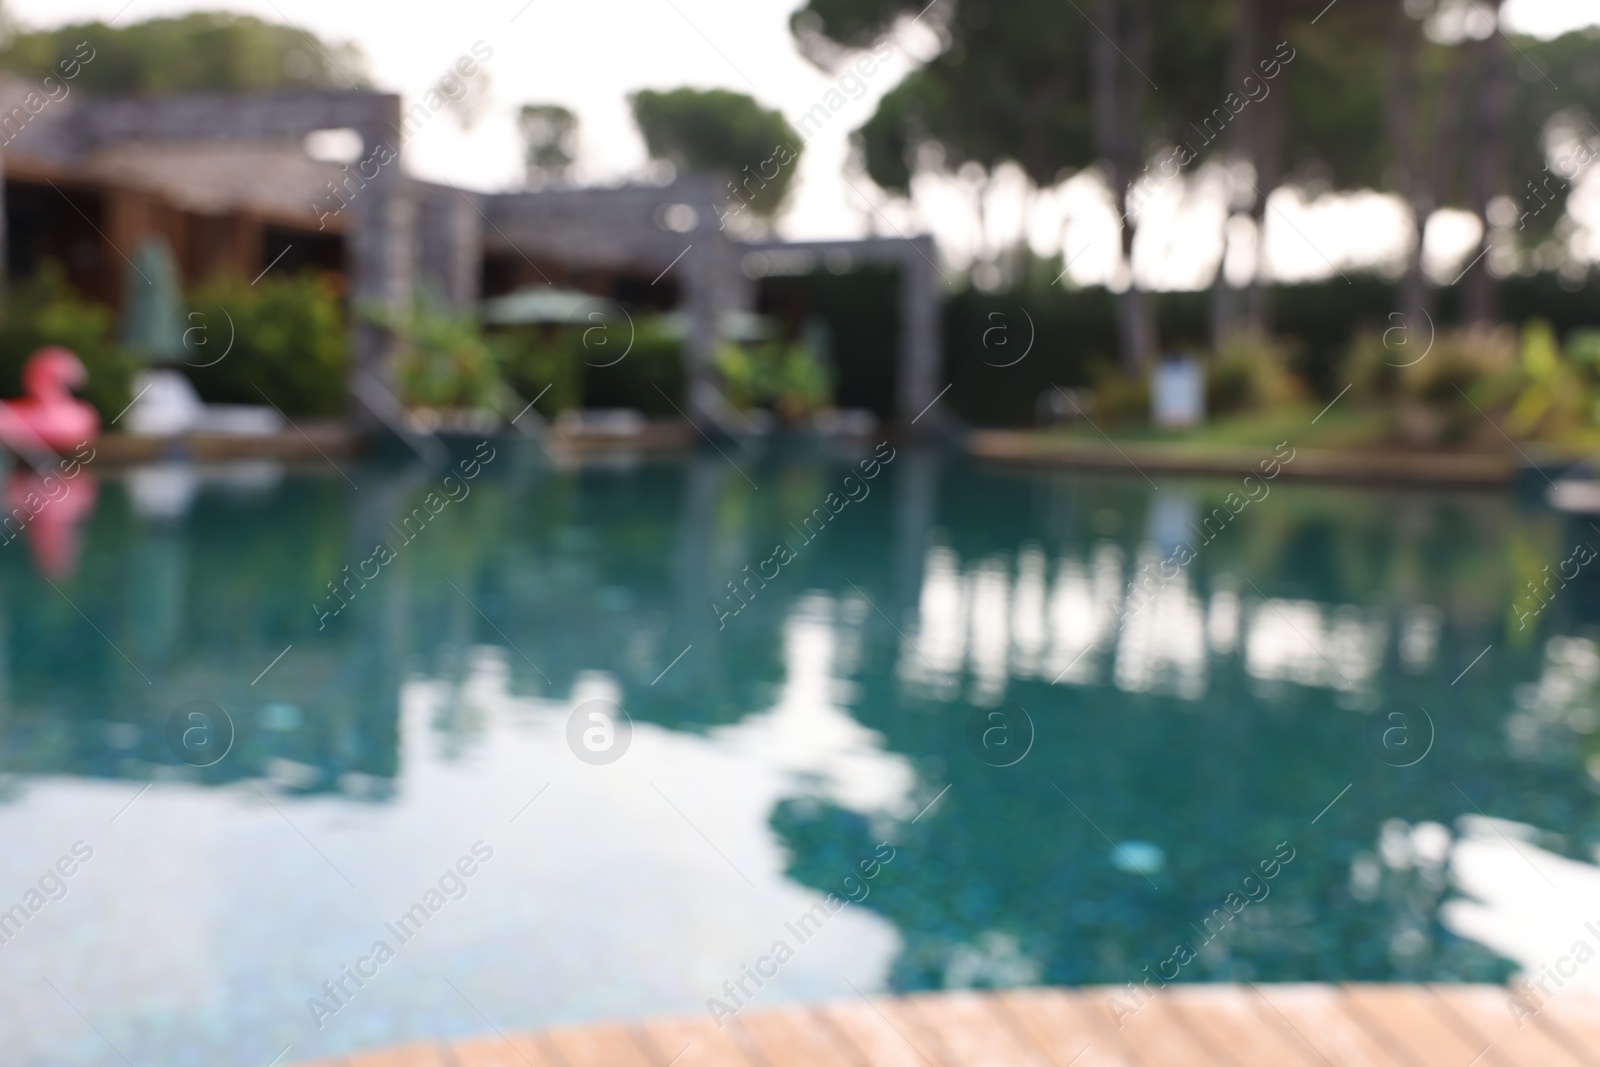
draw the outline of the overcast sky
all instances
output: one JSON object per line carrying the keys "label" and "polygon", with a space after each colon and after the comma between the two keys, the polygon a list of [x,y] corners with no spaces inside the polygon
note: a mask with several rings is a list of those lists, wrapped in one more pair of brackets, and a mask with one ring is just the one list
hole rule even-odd
{"label": "overcast sky", "polygon": [[[611,183],[639,173],[645,152],[628,114],[626,96],[639,88],[718,87],[746,92],[796,121],[835,84],[797,54],[787,22],[799,0],[453,0],[443,4],[401,0],[119,0],[3,0],[13,17],[32,27],[115,16],[119,24],[187,11],[226,8],[308,28],[325,39],[353,42],[362,50],[376,84],[414,100],[479,40],[494,50],[486,69],[489,95],[482,117],[468,130],[448,116],[437,116],[406,145],[408,167],[416,174],[488,191],[518,184],[521,172],[514,114],[524,101],[562,103],[580,115],[582,177]],[[911,57],[899,55],[867,81],[866,89],[809,141],[782,232],[793,237],[854,236],[875,224],[862,179],[841,179],[850,131],[861,124],[909,66]],[[1099,245],[1102,225],[1088,217],[1096,196],[1082,187],[1073,195],[1048,198],[1030,222],[1036,248],[1053,252],[1065,227],[1072,253],[1087,241]],[[919,212],[887,211],[897,227],[934,228],[957,257],[973,242],[970,207],[955,188],[919,188]],[[1506,0],[1506,21],[1517,29],[1545,36],[1600,22],[1600,0]],[[1216,240],[1211,252],[1185,256],[1161,253],[1166,284],[1184,284],[1216,263]],[[1181,226],[1202,226],[1195,189],[1186,200],[1174,189],[1166,246],[1192,246],[1172,236]],[[1097,280],[1111,269],[1112,256],[1089,249],[1073,267],[1079,281]],[[1319,272],[1326,262],[1356,262],[1329,244],[1314,259],[1303,248],[1298,269],[1286,260],[1279,269]],[[1328,240],[1336,244],[1349,224],[1327,220]],[[1082,240],[1075,240],[1067,220],[1075,211]],[[1374,224],[1382,223],[1382,208],[1365,206]],[[998,222],[1004,223],[1007,204],[1002,192]],[[1019,199],[1010,214],[1020,229]]]}

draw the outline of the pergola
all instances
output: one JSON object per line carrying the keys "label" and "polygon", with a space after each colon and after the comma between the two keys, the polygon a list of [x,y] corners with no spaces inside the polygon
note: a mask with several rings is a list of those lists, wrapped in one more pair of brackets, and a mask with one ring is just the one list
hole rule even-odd
{"label": "pergola", "polygon": [[926,416],[935,426],[943,425],[951,418],[936,401],[940,393],[938,378],[941,362],[939,327],[940,274],[934,260],[938,253],[930,236],[907,238],[877,237],[857,240],[752,242],[739,246],[745,256],[771,254],[806,257],[814,261],[824,260],[831,254],[846,253],[852,260],[894,265],[899,271],[899,346],[896,360],[895,411],[899,420],[907,424]]}

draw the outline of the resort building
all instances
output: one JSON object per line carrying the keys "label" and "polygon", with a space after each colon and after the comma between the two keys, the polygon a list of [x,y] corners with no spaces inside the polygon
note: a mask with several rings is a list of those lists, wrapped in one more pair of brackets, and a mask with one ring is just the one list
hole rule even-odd
{"label": "resort building", "polygon": [[[44,259],[58,259],[79,291],[116,308],[123,299],[121,278],[138,245],[151,235],[166,239],[185,285],[225,271],[252,280],[265,271],[318,267],[337,273],[349,302],[400,309],[422,285],[458,307],[526,287],[548,284],[631,303],[678,308],[687,318],[688,413],[722,423],[728,412],[711,377],[710,358],[729,314],[753,310],[763,275],[812,268],[829,252],[895,265],[901,276],[894,412],[907,423],[934,404],[938,391],[938,280],[932,238],[879,238],[860,241],[742,244],[720,225],[730,206],[717,177],[691,175],[668,184],[484,194],[413,179],[403,169],[404,144],[411,128],[398,95],[363,91],[197,95],[103,99],[72,93],[49,100],[29,81],[0,78],[0,166],[3,170],[6,276],[25,277]],[[385,372],[392,342],[382,330],[352,318],[353,375]]]}

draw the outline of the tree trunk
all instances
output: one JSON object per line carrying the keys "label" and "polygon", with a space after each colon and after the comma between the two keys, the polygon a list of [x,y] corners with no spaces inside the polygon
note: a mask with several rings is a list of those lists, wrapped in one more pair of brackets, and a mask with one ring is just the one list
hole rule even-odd
{"label": "tree trunk", "polygon": [[988,196],[992,180],[992,172],[986,168],[974,189],[975,211],[978,235],[977,246],[974,255],[974,265],[987,262],[992,258],[991,251]]}
{"label": "tree trunk", "polygon": [[1439,287],[1425,277],[1422,267],[1422,243],[1427,218],[1439,205],[1454,202],[1461,189],[1458,180],[1462,164],[1460,139],[1465,109],[1461,102],[1463,82],[1467,66],[1468,49],[1458,44],[1449,50],[1432,113],[1431,137],[1425,138],[1422,150],[1428,163],[1418,165],[1414,180],[1423,186],[1421,194],[1413,199],[1413,213],[1418,221],[1417,291],[1412,298],[1412,314],[1420,314],[1425,321],[1412,320],[1412,337],[1419,337],[1425,327],[1430,336],[1434,333],[1433,318]]}
{"label": "tree trunk", "polygon": [[[1286,88],[1280,85],[1260,102],[1251,106],[1254,111],[1249,129],[1249,142],[1255,187],[1251,192],[1251,213],[1256,243],[1254,269],[1247,285],[1244,328],[1258,335],[1266,335],[1269,324],[1269,291],[1263,281],[1266,259],[1266,220],[1269,197],[1281,179],[1287,105]],[[1262,52],[1275,49],[1285,25],[1283,5],[1267,1],[1257,9],[1258,29],[1255,42]]]}
{"label": "tree trunk", "polygon": [[1413,247],[1408,251],[1399,294],[1401,325],[1410,333],[1422,330],[1424,318],[1428,316],[1429,293],[1423,268],[1423,235],[1433,205],[1421,160],[1426,154],[1419,129],[1421,61],[1425,50],[1421,24],[1397,4],[1385,90],[1385,122],[1394,170],[1394,187],[1410,210]]}
{"label": "tree trunk", "polygon": [[[1257,198],[1254,188],[1247,194],[1235,188],[1230,174],[1227,192],[1228,202],[1224,217],[1223,246],[1212,291],[1212,341],[1214,347],[1220,347],[1239,331],[1241,310],[1246,302],[1226,277],[1226,263],[1228,250],[1227,227],[1234,217],[1235,207],[1248,203],[1252,209]],[[1222,88],[1223,94],[1236,91],[1249,74],[1259,46],[1258,35],[1261,0],[1238,0],[1234,10],[1225,83]],[[1231,164],[1254,154],[1251,133],[1257,117],[1247,106],[1229,129],[1226,159]]]}
{"label": "tree trunk", "polygon": [[1226,223],[1232,219],[1231,210],[1224,222],[1224,235],[1222,256],[1219,262],[1211,293],[1211,338],[1213,348],[1219,348],[1238,332],[1240,327],[1240,309],[1243,304],[1240,291],[1230,284],[1226,277],[1226,265],[1228,246],[1226,234]]}
{"label": "tree trunk", "polygon": [[[1265,261],[1267,200],[1281,177],[1285,110],[1282,86],[1268,86],[1267,95],[1250,103],[1229,130],[1228,156],[1234,161],[1248,159],[1253,171],[1251,188],[1233,203],[1242,203],[1252,221],[1255,243],[1254,271],[1241,292],[1227,282],[1223,263],[1219,265],[1213,300],[1213,338],[1219,344],[1238,331],[1262,335],[1268,331],[1268,291],[1262,280]],[[1238,0],[1230,45],[1229,76],[1223,92],[1241,92],[1246,79],[1254,76],[1255,64],[1269,54],[1284,27],[1283,5],[1265,0]],[[1233,217],[1231,203],[1228,219]]]}
{"label": "tree trunk", "polygon": [[[1487,250],[1490,246],[1489,204],[1503,193],[1507,166],[1507,132],[1508,90],[1504,41],[1498,32],[1492,32],[1479,46],[1483,54],[1481,83],[1476,128],[1476,150],[1473,171],[1473,197],[1483,236],[1475,255],[1479,257],[1467,270],[1463,304],[1463,319],[1472,326],[1487,328],[1498,318],[1498,287],[1489,270]],[[1502,0],[1489,0],[1490,13],[1497,26]]]}
{"label": "tree trunk", "polygon": [[1389,93],[1389,126],[1398,187],[1409,208],[1412,219],[1414,245],[1401,286],[1399,310],[1409,338],[1432,334],[1437,288],[1425,275],[1423,245],[1427,222],[1437,207],[1454,199],[1463,110],[1461,100],[1467,47],[1454,46],[1445,53],[1443,70],[1431,98],[1431,106],[1423,108],[1421,80],[1427,47],[1419,23],[1400,13]]}
{"label": "tree trunk", "polygon": [[1129,273],[1128,286],[1119,296],[1118,327],[1122,365],[1131,372],[1141,371],[1153,362],[1159,346],[1152,304],[1134,276],[1132,253],[1137,224],[1132,217],[1134,202],[1132,185],[1143,150],[1142,117],[1145,81],[1140,71],[1148,65],[1151,39],[1151,0],[1096,0],[1096,20],[1100,31],[1092,37],[1091,65],[1094,127],[1098,150],[1109,164],[1111,188],[1122,211],[1120,223],[1121,252]]}

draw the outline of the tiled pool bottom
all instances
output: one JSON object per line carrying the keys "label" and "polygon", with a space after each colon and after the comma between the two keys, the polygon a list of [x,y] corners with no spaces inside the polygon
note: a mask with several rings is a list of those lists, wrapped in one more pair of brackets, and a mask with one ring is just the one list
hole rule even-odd
{"label": "tiled pool bottom", "polygon": [[[201,484],[183,508],[152,509],[131,486],[104,484],[76,572],[46,586],[26,556],[1,554],[0,906],[40,904],[0,947],[0,1043],[10,1064],[195,1064],[293,1062],[408,1040],[690,1012],[785,955],[750,998],[757,1007],[926,988],[1134,982],[1193,948],[1180,977],[1205,981],[1489,981],[1558,964],[1595,919],[1596,596],[1576,581],[1522,634],[1505,620],[1528,559],[1563,559],[1577,530],[1501,496],[1278,487],[1176,574],[1135,597],[1133,579],[1231,488],[1227,484],[988,472],[907,453],[721,625],[709,606],[841,477],[828,460],[778,461],[750,468],[759,492],[715,456],[636,468],[490,471],[322,630],[312,604],[431,483],[429,472],[358,470],[359,493],[331,475]],[[226,758],[200,771],[182,765],[163,739],[173,709],[198,698],[227,708],[238,734]],[[578,759],[567,728],[575,707],[614,700],[634,721],[627,755],[604,767]],[[1262,861],[1294,853],[1265,883]]]}
{"label": "tiled pool bottom", "polygon": [[[286,796],[264,781],[208,790],[184,783],[158,783],[109,823],[138,791],[124,783],[37,780],[0,812],[7,885],[27,885],[39,875],[21,861],[50,854],[61,828],[92,846],[94,855],[68,882],[68,896],[46,907],[0,950],[0,996],[6,1005],[5,1045],[37,1057],[13,1062],[108,1063],[105,1041],[85,1028],[78,1008],[136,1063],[265,1062],[290,1043],[297,1058],[421,1037],[478,1033],[485,1017],[510,1026],[703,1009],[702,989],[715,989],[815,903],[815,893],[783,877],[784,860],[764,818],[791,783],[783,731],[838,724],[749,722],[721,744],[641,723],[626,761],[601,769],[579,764],[564,746],[567,707],[510,698],[497,688],[505,677],[486,650],[470,689],[486,735],[471,750],[447,759],[427,727],[439,704],[439,686],[413,685],[404,698],[402,750],[410,754],[393,799],[381,804]],[[860,907],[843,908],[772,983],[772,998],[808,999],[882,986],[899,942],[890,923]],[[859,756],[862,772],[908,782],[893,757],[851,751],[847,742],[822,758]],[[475,874],[449,880],[437,899],[426,899],[463,856],[474,857]],[[394,953],[380,965],[372,956],[377,941]],[[438,904],[422,924],[411,908]],[[373,976],[351,983],[357,967]]]}

